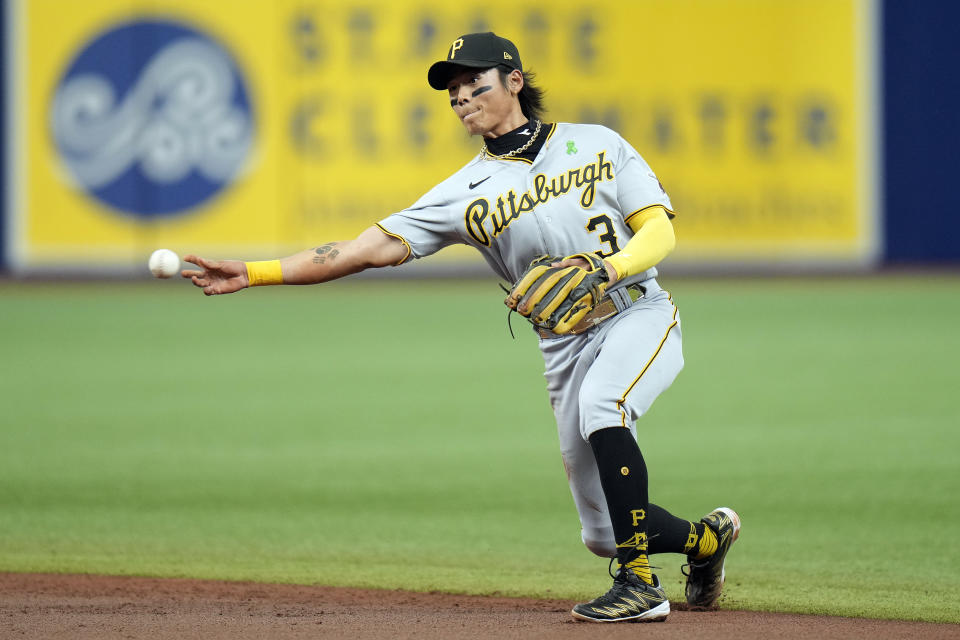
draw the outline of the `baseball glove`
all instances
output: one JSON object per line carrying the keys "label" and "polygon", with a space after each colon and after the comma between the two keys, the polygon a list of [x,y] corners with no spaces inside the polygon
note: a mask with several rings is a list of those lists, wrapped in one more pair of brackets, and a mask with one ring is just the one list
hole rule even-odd
{"label": "baseball glove", "polygon": [[[561,335],[570,333],[580,320],[598,304],[604,295],[609,278],[601,259],[594,254],[584,253],[558,258],[546,255],[534,259],[509,292],[505,304],[525,317],[535,325]],[[578,266],[552,267],[553,263],[564,261],[569,258],[581,258],[589,264],[588,269]]]}

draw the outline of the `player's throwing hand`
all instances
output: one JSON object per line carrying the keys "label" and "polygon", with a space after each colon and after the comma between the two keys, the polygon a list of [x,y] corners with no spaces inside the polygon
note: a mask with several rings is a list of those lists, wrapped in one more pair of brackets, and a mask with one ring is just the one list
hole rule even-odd
{"label": "player's throwing hand", "polygon": [[202,289],[205,295],[215,295],[232,293],[248,287],[249,283],[246,266],[243,261],[235,260],[209,260],[190,254],[183,259],[202,268],[202,270],[186,269],[181,272],[182,277],[190,279],[194,285]]}

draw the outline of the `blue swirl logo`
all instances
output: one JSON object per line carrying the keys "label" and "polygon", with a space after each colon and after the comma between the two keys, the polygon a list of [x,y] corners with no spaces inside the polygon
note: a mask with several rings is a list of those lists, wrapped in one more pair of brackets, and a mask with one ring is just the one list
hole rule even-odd
{"label": "blue swirl logo", "polygon": [[228,52],[211,38],[187,26],[167,20],[140,20],[119,25],[95,38],[74,58],[57,87],[50,112],[53,139],[61,157],[78,186],[106,205],[126,213],[145,218],[179,213],[204,203],[234,180],[248,159],[253,137],[253,120],[249,96],[238,68]]}

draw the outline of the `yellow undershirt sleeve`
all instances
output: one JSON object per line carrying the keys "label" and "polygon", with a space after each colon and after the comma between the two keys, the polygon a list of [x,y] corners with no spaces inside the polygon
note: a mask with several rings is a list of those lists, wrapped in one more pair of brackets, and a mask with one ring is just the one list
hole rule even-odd
{"label": "yellow undershirt sleeve", "polygon": [[627,218],[627,223],[635,233],[622,250],[606,259],[615,269],[620,279],[641,273],[658,263],[672,251],[676,243],[675,234],[666,209],[661,206],[654,206],[643,210]]}

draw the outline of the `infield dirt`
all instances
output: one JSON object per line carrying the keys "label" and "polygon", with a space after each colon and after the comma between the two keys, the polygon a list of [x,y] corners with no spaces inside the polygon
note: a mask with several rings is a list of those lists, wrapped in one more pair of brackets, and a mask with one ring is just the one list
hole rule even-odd
{"label": "infield dirt", "polygon": [[713,640],[761,638],[859,639],[916,638],[935,639],[960,638],[960,625],[731,611],[692,612],[675,610],[665,623],[601,625],[573,621],[568,614],[573,602],[561,600],[540,600],[289,585],[123,577],[0,573],[0,638],[140,639],[203,638],[207,640],[247,638],[454,638],[461,639],[484,638],[648,638],[685,639],[708,636]]}

